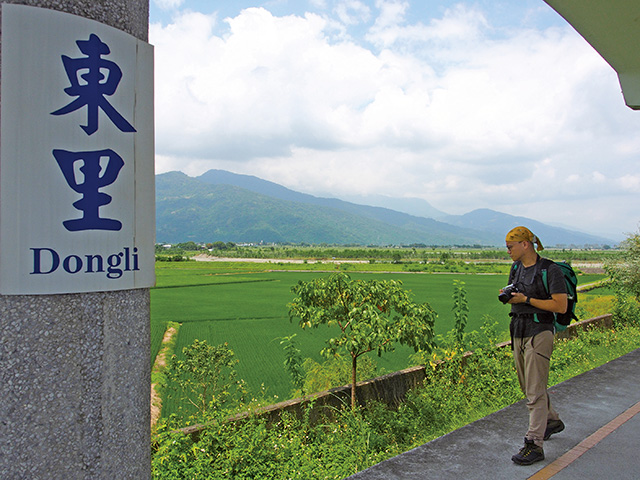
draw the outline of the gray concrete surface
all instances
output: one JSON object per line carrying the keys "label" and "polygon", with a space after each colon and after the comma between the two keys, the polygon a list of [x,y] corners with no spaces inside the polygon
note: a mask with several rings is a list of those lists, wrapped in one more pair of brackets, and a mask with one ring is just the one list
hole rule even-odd
{"label": "gray concrete surface", "polygon": [[[527,479],[560,457],[640,401],[640,348],[614,361],[555,386],[550,389],[553,403],[566,425],[566,429],[550,438],[544,445],[545,460],[530,466],[518,466],[511,461],[511,456],[521,448],[528,421],[527,405],[522,401],[419,447],[351,476],[350,480],[416,480],[420,479],[453,480],[477,479],[508,480]],[[554,476],[554,480],[625,479],[640,479],[640,456],[635,450],[640,434],[640,415],[636,415]]]}
{"label": "gray concrete surface", "polygon": [[150,478],[150,405],[149,296],[148,288],[118,292],[32,296],[0,296],[0,480]]}
{"label": "gray concrete surface", "polygon": [[577,460],[552,477],[554,480],[595,479],[636,480],[640,477],[640,455],[637,451],[637,445],[640,438],[640,415],[636,415],[614,431],[594,447],[590,449]]}
{"label": "gray concrete surface", "polygon": [[[149,289],[57,295],[30,295],[0,296],[0,480],[26,479],[148,479],[150,475],[150,416]],[[1,3],[20,4],[57,10],[85,17],[112,26],[144,40],[148,37],[148,0],[5,0]]]}

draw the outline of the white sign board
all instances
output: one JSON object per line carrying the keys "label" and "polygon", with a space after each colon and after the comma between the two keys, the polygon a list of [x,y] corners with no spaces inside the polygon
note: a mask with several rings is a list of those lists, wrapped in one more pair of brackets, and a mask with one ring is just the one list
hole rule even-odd
{"label": "white sign board", "polygon": [[152,287],[155,282],[154,264],[155,218],[153,93],[153,47],[119,30],[85,18],[46,9],[2,3],[2,60],[0,130],[0,294],[50,294],[116,290]]}

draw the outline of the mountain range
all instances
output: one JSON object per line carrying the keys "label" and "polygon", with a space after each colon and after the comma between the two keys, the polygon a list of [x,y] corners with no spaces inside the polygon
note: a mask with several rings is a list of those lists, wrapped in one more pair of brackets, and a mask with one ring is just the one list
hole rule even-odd
{"label": "mountain range", "polygon": [[236,243],[284,243],[382,245],[404,245],[421,244],[431,246],[473,245],[502,246],[506,232],[518,225],[526,225],[540,237],[547,246],[581,247],[587,245],[613,245],[612,240],[486,209],[478,209],[463,215],[450,215],[436,209],[424,200],[386,197],[371,197],[363,199],[379,206],[374,206],[332,198],[317,197],[291,190],[283,186],[253,176],[237,174],[221,170],[211,170],[198,177],[191,177],[176,171],[156,175],[156,240],[164,243],[229,241]]}

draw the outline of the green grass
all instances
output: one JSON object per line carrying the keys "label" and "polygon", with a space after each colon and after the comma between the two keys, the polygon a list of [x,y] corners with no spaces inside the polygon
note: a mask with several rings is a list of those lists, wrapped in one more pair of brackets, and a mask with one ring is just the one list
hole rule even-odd
{"label": "green grass", "polygon": [[[257,271],[255,265],[244,263],[183,262],[159,263],[156,268],[158,286],[151,291],[151,352],[153,361],[159,349],[163,333],[169,320],[182,324],[175,348],[177,355],[196,338],[215,345],[227,342],[239,361],[237,368],[238,376],[245,381],[253,392],[257,392],[263,384],[267,391],[267,395],[282,400],[289,398],[292,385],[283,365],[285,357],[278,339],[294,333],[303,357],[321,361],[319,352],[334,332],[328,328],[304,331],[294,322],[289,321],[287,305],[293,298],[290,288],[300,280],[307,281],[330,272],[279,272]],[[497,292],[506,282],[506,275],[375,273],[349,272],[352,278],[398,279],[402,281],[404,288],[411,291],[415,302],[428,302],[439,315],[436,325],[436,333],[446,333],[453,324],[452,302],[453,282],[459,280],[465,282],[470,313],[467,331],[477,330],[482,324],[484,315],[488,315],[498,321],[507,339],[509,308],[497,301]],[[375,359],[379,369],[387,373],[409,367],[411,349],[399,347],[396,351]],[[580,283],[587,283],[603,278],[596,275],[580,276]],[[172,412],[176,406],[166,405],[162,413]]]}
{"label": "green grass", "polygon": [[[309,418],[283,414],[280,421],[267,426],[265,417],[253,416],[242,422],[226,422],[228,411],[210,412],[206,419],[196,419],[196,423],[206,423],[210,426],[202,431],[196,444],[190,436],[174,431],[183,424],[170,421],[155,439],[152,457],[152,478],[157,479],[200,478],[248,478],[299,479],[322,478],[342,479],[375,464],[423,444],[522,399],[510,351],[506,349],[479,349],[462,367],[459,362],[449,361],[436,370],[427,369],[429,381],[412,391],[399,409],[390,409],[373,401],[365,408],[336,410],[331,420],[318,423],[309,422]],[[550,385],[560,382],[607,362],[637,348],[640,344],[638,325],[635,321],[630,324],[618,324],[613,330],[580,331],[575,339],[557,341],[551,364]]]}

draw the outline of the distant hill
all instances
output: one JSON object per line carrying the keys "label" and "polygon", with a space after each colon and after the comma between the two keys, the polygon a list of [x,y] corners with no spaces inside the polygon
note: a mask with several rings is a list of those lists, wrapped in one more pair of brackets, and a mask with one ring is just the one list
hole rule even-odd
{"label": "distant hill", "polygon": [[[484,244],[489,244],[491,236],[427,219],[400,214],[394,216],[392,211],[384,211],[374,215],[361,215],[348,210],[354,209],[350,204],[344,209],[327,206],[281,199],[227,184],[209,184],[179,172],[170,172],[156,176],[156,209],[157,241],[173,243],[188,241],[276,242],[381,245],[423,243],[431,245],[444,245],[477,243],[480,238]],[[386,216],[395,224],[374,218]]]}
{"label": "distant hill", "polygon": [[448,214],[436,209],[424,200],[415,198],[395,198],[381,195],[355,196],[345,199],[345,201],[334,198],[322,198],[294,191],[275,183],[252,176],[232,173],[227,171],[213,169],[196,178],[211,184],[225,184],[237,186],[258,193],[286,200],[340,208],[341,209],[350,209],[358,213],[366,213],[370,215],[383,214],[380,210],[375,210],[376,207],[386,210],[393,210],[414,216],[435,219],[448,216]]}
{"label": "distant hill", "polygon": [[[395,229],[399,228],[407,231],[387,232],[384,237],[396,240],[387,243],[395,244],[402,243],[421,243],[442,245],[467,244],[471,243],[492,244],[495,240],[491,234],[485,234],[437,221],[433,219],[406,214],[386,208],[367,206],[344,201],[339,199],[318,197],[294,191],[280,185],[251,176],[237,174],[220,170],[211,170],[195,179],[214,185],[233,185],[263,195],[286,201],[338,210],[385,224],[388,230],[390,226]],[[411,240],[399,242],[397,238],[411,238]],[[354,229],[347,226],[345,232]],[[372,239],[369,243],[380,244]],[[337,243],[351,243],[342,241]]]}
{"label": "distant hill", "polygon": [[435,208],[423,199],[407,197],[398,198],[381,195],[351,195],[343,198],[343,200],[358,204],[368,205],[390,209],[416,216],[431,218],[438,220],[450,215]]}
{"label": "distant hill", "polygon": [[[534,221],[487,210],[480,210],[461,216],[449,216],[434,209],[438,213],[444,215],[445,221],[402,213],[391,209],[357,204],[333,198],[322,198],[294,191],[280,185],[247,175],[240,175],[220,170],[211,170],[197,178],[189,177],[179,171],[156,175],[156,212],[157,238],[159,242],[177,243],[191,240],[198,242],[220,241],[245,242],[273,242],[381,245],[415,244],[436,245],[503,245],[505,232],[519,224],[534,225]],[[544,225],[544,229],[531,226],[545,241],[545,233],[553,233],[553,238],[563,238],[561,243],[581,245],[594,242],[595,237],[584,235],[571,236],[571,243],[562,237],[566,230]],[[556,243],[550,234],[546,241],[550,245]],[[613,243],[606,240],[598,243]]]}
{"label": "distant hill", "polygon": [[544,245],[563,247],[593,245],[613,245],[618,243],[612,240],[564,228],[552,226],[524,217],[514,216],[487,209],[478,209],[463,215],[442,217],[441,221],[451,224],[480,231],[497,233],[503,231],[503,235],[516,225],[525,225],[539,236]]}

